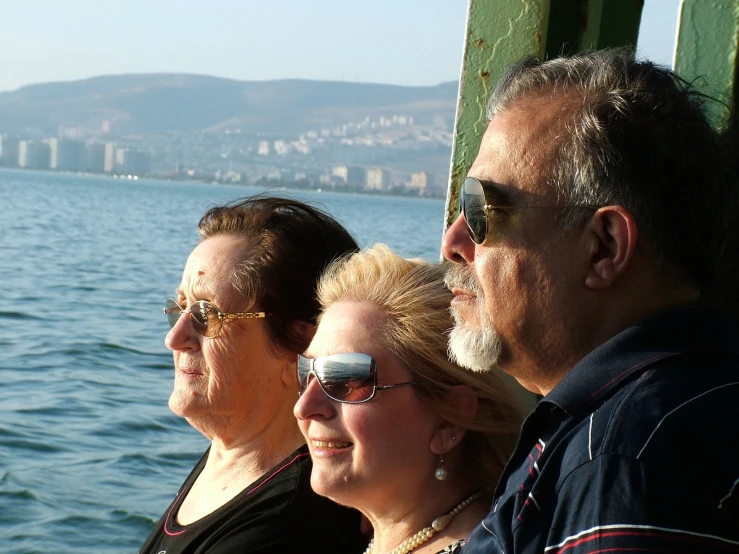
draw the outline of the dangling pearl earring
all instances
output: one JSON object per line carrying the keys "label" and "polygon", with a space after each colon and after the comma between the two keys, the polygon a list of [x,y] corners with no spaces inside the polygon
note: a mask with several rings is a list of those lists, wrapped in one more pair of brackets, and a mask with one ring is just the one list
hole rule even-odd
{"label": "dangling pearl earring", "polygon": [[446,479],[448,475],[448,473],[444,466],[443,452],[445,449],[442,441],[442,452],[440,455],[440,467],[436,469],[435,474],[435,479],[442,481]]}

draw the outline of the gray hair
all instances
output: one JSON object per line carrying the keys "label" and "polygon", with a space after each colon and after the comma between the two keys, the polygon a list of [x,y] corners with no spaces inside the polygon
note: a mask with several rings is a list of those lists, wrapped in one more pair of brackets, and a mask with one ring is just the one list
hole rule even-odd
{"label": "gray hair", "polygon": [[558,221],[563,228],[576,227],[593,211],[565,207],[569,205],[620,205],[630,211],[637,223],[640,245],[677,283],[699,287],[706,297],[713,292],[719,265],[725,249],[724,238],[731,233],[729,211],[736,201],[724,168],[725,162],[717,132],[711,125],[704,110],[709,98],[671,71],[647,61],[635,61],[630,49],[607,49],[543,62],[535,58],[528,58],[510,67],[499,83],[488,104],[488,116],[492,118],[526,97],[548,97],[563,104],[562,131],[553,151],[554,159],[547,181],[556,190],[559,203],[564,206]]}

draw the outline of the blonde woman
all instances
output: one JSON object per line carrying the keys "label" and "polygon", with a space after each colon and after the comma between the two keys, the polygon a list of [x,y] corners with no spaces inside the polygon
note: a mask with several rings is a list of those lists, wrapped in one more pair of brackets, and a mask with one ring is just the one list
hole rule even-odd
{"label": "blonde woman", "polygon": [[447,333],[453,324],[448,309],[451,294],[443,285],[443,266],[400,258],[381,244],[331,266],[318,285],[322,312],[316,336],[298,363],[300,396],[294,411],[313,458],[311,485],[315,491],[339,503],[359,509],[372,525],[375,535],[366,552],[386,554],[457,552],[471,531],[487,514],[493,490],[518,434],[523,412],[514,395],[494,372],[472,373],[450,362],[447,356]]}

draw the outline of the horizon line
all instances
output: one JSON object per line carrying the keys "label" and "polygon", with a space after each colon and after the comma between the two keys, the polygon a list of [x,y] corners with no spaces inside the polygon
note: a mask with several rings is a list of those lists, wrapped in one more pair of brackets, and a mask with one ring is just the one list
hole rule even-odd
{"label": "horizon line", "polygon": [[0,90],[0,94],[6,94],[20,91],[25,88],[49,85],[80,83],[97,79],[124,77],[163,76],[175,76],[200,77],[236,83],[270,83],[290,81],[323,82],[328,83],[346,83],[364,85],[392,86],[402,88],[432,88],[451,83],[459,84],[459,79],[451,79],[428,85],[415,85],[379,82],[362,81],[347,79],[323,79],[298,77],[284,78],[246,80],[203,73],[187,72],[157,71],[159,72],[132,72],[101,74],[78,78],[35,82],[25,84],[12,89],[6,89]]}

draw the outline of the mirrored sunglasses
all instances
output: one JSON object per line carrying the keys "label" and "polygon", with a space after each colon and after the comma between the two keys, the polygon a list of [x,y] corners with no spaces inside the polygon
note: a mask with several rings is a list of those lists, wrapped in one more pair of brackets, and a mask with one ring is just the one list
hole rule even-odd
{"label": "mirrored sunglasses", "polygon": [[298,355],[297,369],[299,386],[299,394],[303,394],[314,376],[324,393],[333,400],[344,403],[355,404],[367,402],[373,398],[378,390],[382,390],[417,384],[416,382],[406,382],[382,386],[377,385],[376,361],[370,356],[363,353],[341,353],[313,359]]}
{"label": "mirrored sunglasses", "polygon": [[465,177],[460,192],[460,203],[459,210],[464,216],[467,226],[468,233],[474,244],[483,245],[490,231],[488,214],[497,210],[502,210],[563,208],[579,208],[591,210],[598,210],[600,206],[591,205],[539,206],[522,205],[508,206],[498,206],[490,204],[486,196],[484,187],[478,179],[473,177]]}
{"label": "mirrored sunglasses", "polygon": [[477,244],[483,244],[487,235],[487,208],[486,201],[482,184],[476,179],[472,177],[467,177],[463,182],[460,193],[460,211],[464,216],[467,225],[468,233],[473,242]]}
{"label": "mirrored sunglasses", "polygon": [[164,312],[167,317],[170,327],[174,327],[183,313],[190,314],[193,326],[198,333],[207,338],[215,338],[220,332],[224,322],[239,319],[266,318],[269,314],[262,312],[237,312],[233,313],[223,312],[212,303],[202,300],[197,301],[192,303],[189,309],[182,308],[176,300],[170,298],[166,301]]}

